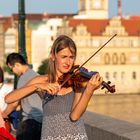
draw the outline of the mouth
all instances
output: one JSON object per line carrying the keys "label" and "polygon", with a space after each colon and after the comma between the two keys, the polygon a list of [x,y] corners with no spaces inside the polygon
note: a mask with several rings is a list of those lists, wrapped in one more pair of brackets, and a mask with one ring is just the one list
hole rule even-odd
{"label": "mouth", "polygon": [[68,66],[63,66],[64,69],[69,70],[71,68]]}
{"label": "mouth", "polygon": [[63,66],[64,70],[68,70],[67,71],[71,69],[71,66],[67,65]]}

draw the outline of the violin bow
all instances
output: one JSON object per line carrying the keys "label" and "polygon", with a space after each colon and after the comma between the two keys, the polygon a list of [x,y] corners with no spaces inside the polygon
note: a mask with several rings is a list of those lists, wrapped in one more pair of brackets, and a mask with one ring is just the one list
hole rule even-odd
{"label": "violin bow", "polygon": [[105,43],[93,54],[82,64],[77,68],[75,72],[70,75],[61,85],[61,87],[73,76],[74,76],[75,73],[79,70],[80,70],[81,66],[82,67],[93,57],[103,48],[107,45],[105,44],[107,44],[116,36],[118,35],[116,34],[115,34]]}

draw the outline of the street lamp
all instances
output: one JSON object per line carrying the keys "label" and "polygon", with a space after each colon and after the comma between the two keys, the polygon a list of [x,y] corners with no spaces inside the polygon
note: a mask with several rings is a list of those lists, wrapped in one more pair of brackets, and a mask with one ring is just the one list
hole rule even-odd
{"label": "street lamp", "polygon": [[18,0],[18,52],[23,56],[26,61],[27,61],[26,48],[26,44],[25,29],[25,4],[24,0]]}
{"label": "street lamp", "polygon": [[[18,0],[18,53],[19,53],[23,56],[27,63],[26,47],[26,42],[25,38],[26,40],[25,33],[25,4],[24,0]],[[14,83],[14,89],[18,88],[17,87],[17,84],[18,78],[15,74]]]}

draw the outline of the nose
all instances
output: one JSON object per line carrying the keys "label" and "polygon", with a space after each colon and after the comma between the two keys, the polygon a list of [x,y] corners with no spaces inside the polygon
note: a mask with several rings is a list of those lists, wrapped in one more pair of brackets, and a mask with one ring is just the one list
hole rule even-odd
{"label": "nose", "polygon": [[66,64],[70,65],[71,63],[71,59],[69,58],[66,59]]}

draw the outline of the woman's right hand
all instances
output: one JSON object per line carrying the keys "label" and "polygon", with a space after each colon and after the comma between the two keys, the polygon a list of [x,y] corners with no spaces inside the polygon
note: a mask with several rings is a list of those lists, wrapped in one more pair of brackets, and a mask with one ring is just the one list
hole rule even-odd
{"label": "woman's right hand", "polygon": [[47,83],[41,83],[35,84],[36,87],[38,92],[47,91],[49,94],[54,95],[57,93],[58,93],[58,92],[60,89],[60,85],[57,83],[51,83],[45,82]]}

